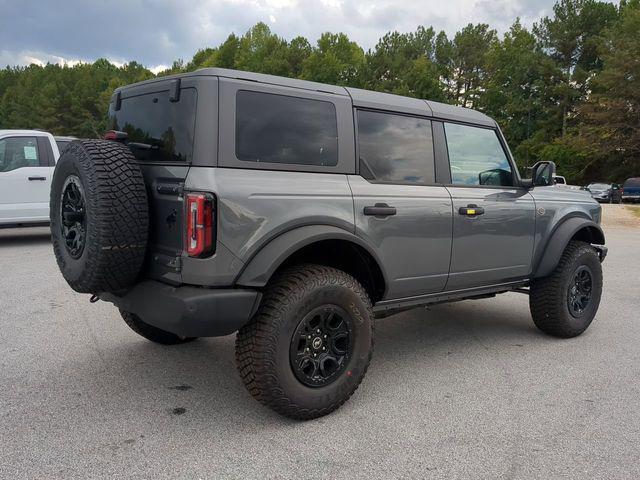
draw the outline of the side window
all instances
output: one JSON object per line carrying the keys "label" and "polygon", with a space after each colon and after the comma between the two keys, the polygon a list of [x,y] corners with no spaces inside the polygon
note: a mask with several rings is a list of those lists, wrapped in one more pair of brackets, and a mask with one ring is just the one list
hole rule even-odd
{"label": "side window", "polygon": [[431,125],[431,121],[415,117],[360,110],[357,113],[359,154],[360,160],[370,171],[374,181],[386,183],[417,184],[434,183],[434,158]]}
{"label": "side window", "polygon": [[37,139],[34,137],[13,137],[9,138],[0,139],[0,172],[6,172],[25,167],[36,167],[40,166]]}
{"label": "side window", "polygon": [[453,185],[480,185],[503,186],[513,186],[513,173],[510,164],[494,130],[449,123],[445,123],[445,129]]}
{"label": "side window", "polygon": [[323,166],[335,166],[338,162],[338,141],[336,108],[331,102],[268,93],[240,90],[236,96],[236,131],[235,146],[236,156],[240,161]]}

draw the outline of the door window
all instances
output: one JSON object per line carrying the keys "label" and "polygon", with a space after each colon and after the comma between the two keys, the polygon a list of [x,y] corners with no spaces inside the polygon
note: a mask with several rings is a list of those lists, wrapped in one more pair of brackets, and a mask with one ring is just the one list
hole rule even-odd
{"label": "door window", "polygon": [[[422,118],[361,110],[357,112],[359,157],[361,161],[370,172],[373,180],[385,183],[410,184],[425,184],[434,182],[434,158],[431,125],[430,121]],[[363,176],[368,177],[363,171]]]}
{"label": "door window", "polygon": [[513,174],[512,169],[504,150],[494,130],[450,123],[445,123],[445,130],[451,171],[452,183],[456,185],[466,185],[513,186]]}
{"label": "door window", "polygon": [[25,167],[36,167],[40,166],[37,142],[36,137],[12,137],[8,138],[0,139],[0,172],[7,172]]}

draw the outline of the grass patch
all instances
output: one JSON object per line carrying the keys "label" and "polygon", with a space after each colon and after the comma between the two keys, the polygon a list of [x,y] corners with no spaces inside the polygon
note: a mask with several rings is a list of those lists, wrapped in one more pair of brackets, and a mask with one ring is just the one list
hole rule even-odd
{"label": "grass patch", "polygon": [[633,213],[636,217],[640,218],[640,206],[625,206],[626,209]]}

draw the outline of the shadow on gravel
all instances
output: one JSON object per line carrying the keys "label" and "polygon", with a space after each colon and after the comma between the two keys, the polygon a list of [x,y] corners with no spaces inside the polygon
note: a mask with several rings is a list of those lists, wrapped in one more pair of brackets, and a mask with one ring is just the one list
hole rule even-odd
{"label": "shadow on gravel", "polygon": [[4,247],[13,246],[45,244],[51,242],[51,237],[49,227],[34,227],[30,228],[4,228],[0,229],[0,248]]}
{"label": "shadow on gravel", "polygon": [[[98,371],[87,363],[79,367],[86,389],[96,389],[96,382],[108,397],[125,396],[128,402],[146,405],[151,399],[163,405],[159,410],[172,415],[180,415],[171,408],[188,408],[185,417],[240,417],[262,424],[276,420],[287,422],[254,401],[245,389],[236,371],[234,357],[234,336],[201,339],[189,344],[167,347],[152,344],[132,333],[99,354],[104,364]],[[493,304],[489,301],[471,302],[435,306],[430,309],[415,310],[377,321],[375,352],[364,384],[383,385],[391,392],[377,392],[377,395],[393,394],[394,379],[414,375],[418,365],[428,368],[449,369],[449,359],[454,362],[462,358],[478,358],[485,355],[507,357],[520,348],[553,341],[536,330],[530,318],[525,298],[506,304]]]}

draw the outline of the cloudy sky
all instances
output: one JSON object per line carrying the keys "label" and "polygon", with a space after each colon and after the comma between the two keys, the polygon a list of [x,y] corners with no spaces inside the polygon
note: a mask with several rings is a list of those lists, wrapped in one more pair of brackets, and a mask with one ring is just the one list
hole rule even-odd
{"label": "cloudy sky", "polygon": [[199,48],[217,45],[233,32],[242,34],[259,21],[267,23],[275,33],[289,39],[301,34],[313,43],[323,31],[343,32],[366,49],[374,46],[378,38],[389,30],[412,31],[419,25],[431,25],[450,34],[470,22],[486,22],[503,33],[517,16],[528,26],[540,17],[551,12],[552,0],[276,0],[0,0],[0,66],[35,63],[91,61],[102,56],[118,63],[136,60],[155,70],[171,64],[173,60],[180,58],[189,60]]}

